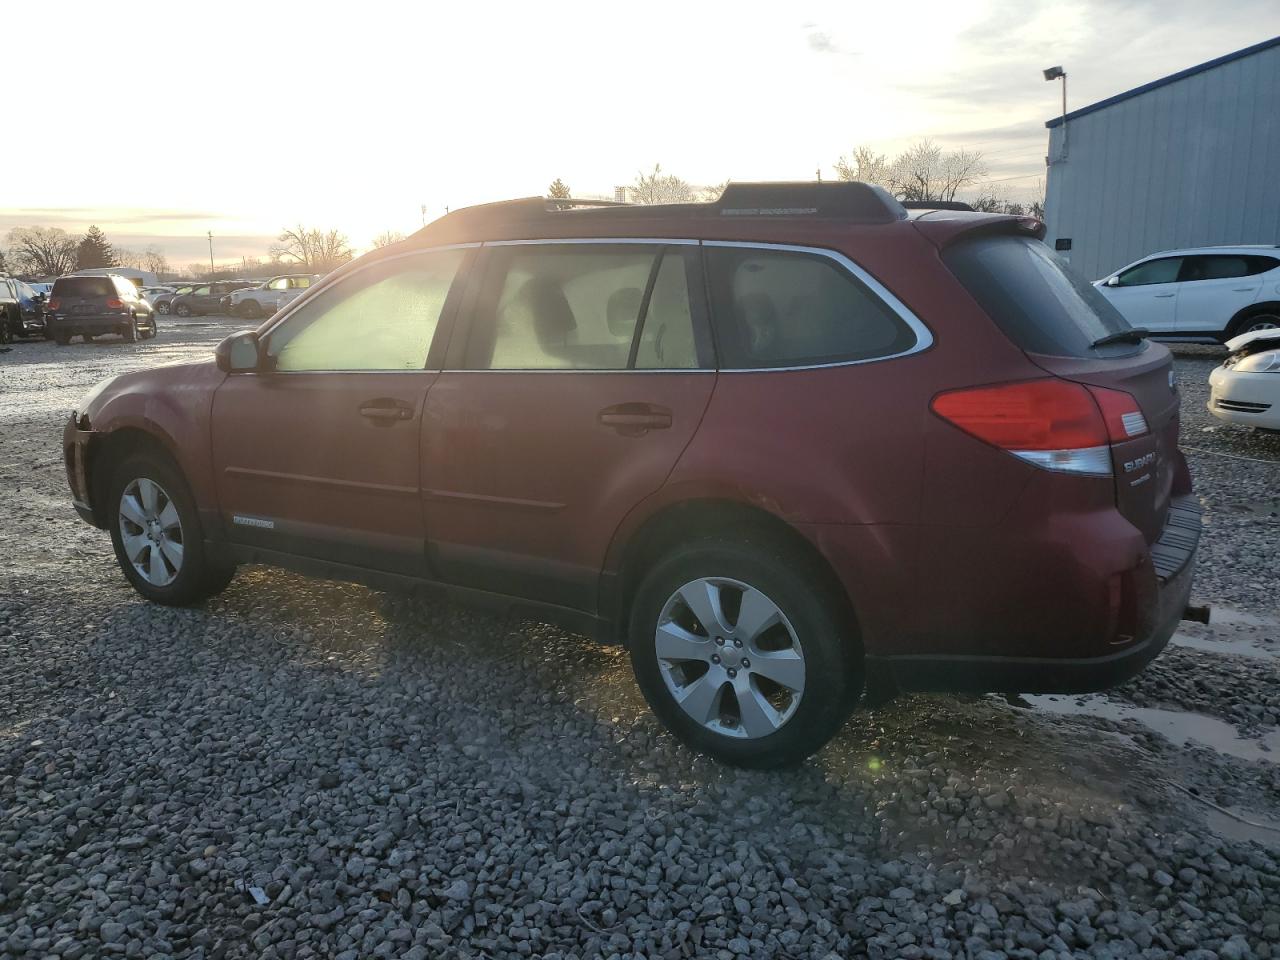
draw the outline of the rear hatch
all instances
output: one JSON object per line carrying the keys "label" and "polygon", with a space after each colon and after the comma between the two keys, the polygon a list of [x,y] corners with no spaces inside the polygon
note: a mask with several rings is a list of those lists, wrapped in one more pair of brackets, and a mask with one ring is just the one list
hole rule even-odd
{"label": "rear hatch", "polygon": [[118,296],[111,278],[105,277],[67,277],[56,280],[50,298],[50,307],[60,315],[72,317],[90,315],[100,315],[108,312],[107,301]]}
{"label": "rear hatch", "polygon": [[[1026,221],[1003,220],[952,236],[942,251],[942,259],[1003,332],[1048,374],[1084,385],[1127,394],[1135,400],[1141,416],[1126,415],[1121,426],[1125,438],[1111,443],[1117,509],[1142,532],[1149,545],[1157,540],[1163,530],[1181,457],[1177,449],[1179,425],[1179,400],[1173,376],[1171,355],[1164,346],[1145,340],[1098,343],[1101,339],[1131,330],[1128,322],[1103,296],[1028,230]],[[1107,394],[1091,391],[1102,406]]]}

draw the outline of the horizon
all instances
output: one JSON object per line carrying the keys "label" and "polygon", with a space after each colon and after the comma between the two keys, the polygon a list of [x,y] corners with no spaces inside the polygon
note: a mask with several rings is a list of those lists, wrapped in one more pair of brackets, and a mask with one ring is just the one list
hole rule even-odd
{"label": "horizon", "polygon": [[[545,192],[552,180],[562,178],[577,196],[607,196],[656,164],[698,187],[725,181],[833,178],[836,161],[861,145],[892,156],[917,139],[982,153],[988,176],[1010,200],[1027,201],[1045,177],[1046,121],[1061,113],[1060,82],[1044,83],[1040,70],[1061,63],[1068,74],[1069,111],[1280,34],[1280,10],[1269,0],[1241,0],[1229,18],[1187,0],[1142,0],[1117,11],[1101,0],[1073,3],[986,1],[959,8],[931,0],[912,12],[923,36],[900,41],[896,12],[879,6],[820,3],[762,8],[743,18],[740,6],[651,4],[643,17],[626,17],[578,3],[502,10],[495,29],[493,10],[400,10],[381,0],[364,5],[358,21],[290,3],[266,9],[232,0],[193,12],[146,0],[102,10],[86,3],[71,4],[84,29],[59,37],[60,55],[83,66],[51,73],[40,44],[19,44],[8,66],[19,77],[39,74],[44,100],[75,104],[91,81],[103,31],[136,23],[144,56],[112,64],[115,95],[100,115],[85,103],[72,140],[109,144],[121,142],[120,118],[134,118],[149,144],[142,150],[59,151],[57,110],[18,112],[37,119],[49,149],[12,151],[0,184],[0,239],[19,226],[59,227],[76,236],[95,223],[118,248],[160,247],[174,270],[208,260],[207,230],[219,268],[247,258],[264,259],[282,228],[296,225],[341,230],[361,252],[384,230],[410,233],[451,208]],[[179,84],[165,81],[164,37],[181,39],[183,64],[204,68]],[[35,36],[48,26],[36,9],[9,12],[13,36]],[[343,70],[318,77],[298,67],[334,63]]]}

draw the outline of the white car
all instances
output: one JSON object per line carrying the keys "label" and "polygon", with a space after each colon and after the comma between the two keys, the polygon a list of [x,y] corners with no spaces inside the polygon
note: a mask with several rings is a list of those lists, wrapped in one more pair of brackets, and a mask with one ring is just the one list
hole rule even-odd
{"label": "white car", "polygon": [[1211,391],[1208,408],[1213,415],[1230,423],[1253,426],[1261,429],[1280,431],[1280,329],[1252,331],[1231,339],[1225,344],[1230,352],[1225,362],[1212,372],[1209,379]]}
{"label": "white car", "polygon": [[1255,245],[1210,247],[1165,251],[1143,258],[1094,283],[1133,327],[1147,329],[1157,339],[1218,343],[1251,331],[1280,328],[1280,246]]}

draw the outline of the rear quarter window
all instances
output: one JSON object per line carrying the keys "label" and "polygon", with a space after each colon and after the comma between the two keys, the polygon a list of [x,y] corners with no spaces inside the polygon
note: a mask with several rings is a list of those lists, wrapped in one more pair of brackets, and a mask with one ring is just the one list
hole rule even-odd
{"label": "rear quarter window", "polygon": [[74,277],[60,278],[55,281],[52,293],[57,296],[66,297],[112,297],[117,294],[111,277]]}
{"label": "rear quarter window", "polygon": [[950,270],[1009,339],[1026,352],[1057,356],[1088,357],[1134,353],[1142,349],[1142,344],[1118,343],[1094,349],[1091,345],[1100,338],[1129,329],[1127,321],[1093,285],[1070,269],[1066,263],[1039,240],[1013,236],[986,236],[960,242],[944,250],[942,256]]}
{"label": "rear quarter window", "polygon": [[906,353],[919,342],[915,333],[900,316],[839,262],[821,254],[750,247],[708,247],[705,251],[707,274],[721,368],[754,369],[860,361]]}

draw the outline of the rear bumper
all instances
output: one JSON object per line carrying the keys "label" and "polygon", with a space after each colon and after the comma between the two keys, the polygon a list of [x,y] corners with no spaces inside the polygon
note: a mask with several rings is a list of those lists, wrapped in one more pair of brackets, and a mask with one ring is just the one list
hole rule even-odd
{"label": "rear bumper", "polygon": [[869,683],[903,691],[1037,693],[1089,693],[1111,688],[1138,674],[1163,650],[1179,623],[1190,599],[1195,558],[1201,533],[1201,508],[1193,495],[1187,495],[1172,501],[1164,531],[1146,559],[1147,573],[1156,580],[1156,589],[1147,595],[1146,609],[1137,612],[1144,629],[1121,649],[1087,657],[1036,657],[945,655],[868,656]]}
{"label": "rear bumper", "polygon": [[106,314],[104,315],[84,315],[58,316],[48,323],[48,330],[53,333],[71,336],[117,332],[129,324],[130,316],[123,314]]}

